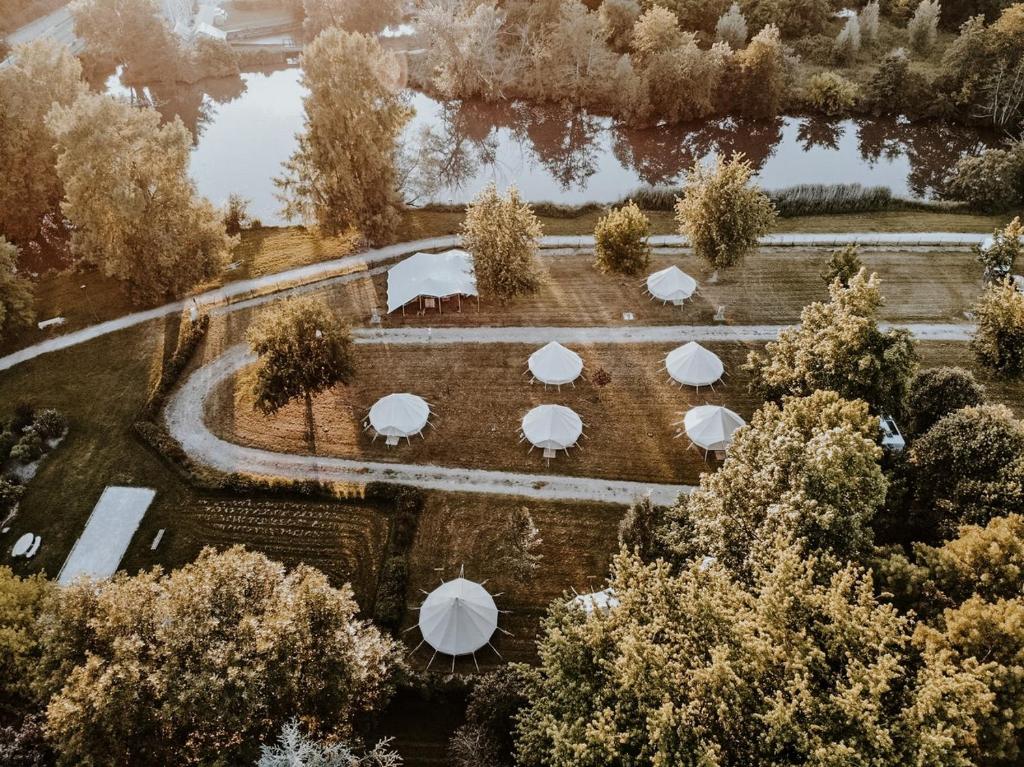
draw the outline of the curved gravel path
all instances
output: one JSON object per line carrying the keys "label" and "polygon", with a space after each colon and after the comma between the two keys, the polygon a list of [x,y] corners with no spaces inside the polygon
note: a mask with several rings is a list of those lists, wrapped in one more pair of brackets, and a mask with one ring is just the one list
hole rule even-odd
{"label": "curved gravel path", "polygon": [[[272,300],[280,293],[244,299],[250,294],[278,290],[290,286],[293,293],[311,290],[331,283],[364,277],[382,263],[417,251],[452,247],[458,244],[459,236],[449,235],[396,244],[260,277],[232,282],[211,291],[54,337],[0,358],[0,371],[45,354],[86,342],[95,338],[180,312],[194,301],[201,307],[210,308],[216,313],[228,313]],[[788,247],[830,247],[853,243],[865,246],[934,247],[967,247],[980,243],[987,235],[971,233],[923,232],[919,233],[843,233],[781,234],[765,236],[760,241],[763,246]],[[587,248],[593,246],[593,236],[548,236],[542,238],[542,248]],[[684,247],[684,239],[676,235],[657,235],[650,238],[652,247]]]}
{"label": "curved gravel path", "polygon": [[214,361],[194,372],[173,397],[164,415],[170,433],[192,458],[224,472],[238,472],[296,480],[361,483],[375,481],[411,485],[434,490],[502,494],[549,500],[579,500],[627,504],[649,492],[657,504],[670,504],[692,487],[553,475],[528,474],[426,465],[359,461],[345,459],[280,453],[242,446],[221,439],[210,431],[203,419],[205,399],[216,385],[256,359],[243,343],[229,349]]}

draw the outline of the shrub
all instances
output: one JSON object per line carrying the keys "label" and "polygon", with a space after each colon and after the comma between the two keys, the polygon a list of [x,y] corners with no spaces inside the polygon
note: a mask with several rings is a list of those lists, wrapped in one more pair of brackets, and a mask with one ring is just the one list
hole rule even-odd
{"label": "shrub", "polygon": [[911,70],[909,58],[904,48],[896,48],[885,56],[877,69],[870,78],[864,89],[864,101],[869,111],[876,115],[891,114],[914,114],[928,111],[932,109],[930,101],[934,100],[934,93],[924,76]]}
{"label": "shrub", "polygon": [[987,288],[975,310],[977,328],[972,343],[972,347],[980,363],[991,370],[1010,377],[1017,377],[1024,373],[1024,295],[1018,291],[1012,281],[1008,280],[991,285]]}
{"label": "shrub", "polygon": [[846,114],[850,112],[857,102],[859,94],[858,86],[835,72],[828,71],[815,74],[810,79],[808,83],[807,100],[815,109],[831,116]]}
{"label": "shrub", "polygon": [[250,221],[247,210],[250,200],[236,193],[233,193],[229,195],[223,214],[223,221],[226,232],[229,236],[234,236],[240,233]]}
{"label": "shrub", "polygon": [[634,202],[631,201],[624,206],[612,210],[598,221],[594,232],[596,264],[602,271],[634,275],[639,273],[649,265],[651,248],[648,243],[650,228],[649,220]]}
{"label": "shrub", "polygon": [[540,223],[528,204],[522,201],[515,187],[510,188],[506,197],[501,197],[493,183],[484,189],[468,208],[462,230],[462,242],[472,256],[477,285],[482,295],[506,299],[539,291],[540,277],[535,258],[542,232]]}
{"label": "shrub", "polygon": [[726,43],[734,50],[739,50],[745,45],[748,35],[748,28],[746,20],[742,13],[738,3],[733,3],[727,12],[720,17],[716,25],[715,34],[717,41]]}
{"label": "shrub", "polygon": [[861,38],[859,16],[851,15],[847,20],[845,25],[836,38],[833,50],[834,59],[838,62],[847,64],[853,61],[861,46]]}
{"label": "shrub", "polygon": [[42,438],[32,427],[25,429],[18,441],[11,450],[10,458],[23,464],[29,464],[41,457],[44,449],[44,444]]}
{"label": "shrub", "polygon": [[43,439],[55,439],[63,435],[68,427],[68,422],[66,417],[60,412],[54,409],[45,409],[37,413],[33,422],[33,427]]}
{"label": "shrub", "polygon": [[843,213],[888,210],[893,209],[898,201],[893,198],[891,191],[888,187],[864,187],[859,184],[802,184],[771,192],[769,195],[780,216],[791,216],[833,213]]}
{"label": "shrub", "polygon": [[937,30],[941,9],[940,0],[921,0],[907,26],[910,48],[917,54],[927,54],[934,46],[937,35]]}
{"label": "shrub", "polygon": [[408,564],[405,555],[395,555],[386,559],[382,568],[378,587],[373,616],[375,621],[380,625],[393,631],[399,628],[404,617],[406,601],[405,597],[408,578]]}
{"label": "shrub", "polygon": [[824,271],[821,276],[826,285],[830,285],[838,279],[843,287],[849,287],[850,281],[863,268],[857,245],[848,245],[842,248],[833,251]]}
{"label": "shrub", "polygon": [[616,50],[625,51],[629,49],[632,38],[634,24],[641,14],[640,5],[634,0],[603,0],[598,11],[602,29],[609,44]]}
{"label": "shrub", "polygon": [[831,65],[833,61],[833,53],[835,40],[833,36],[821,33],[797,39],[792,42],[793,51],[804,61],[823,66]]}
{"label": "shrub", "polygon": [[978,383],[972,372],[959,367],[940,367],[922,370],[916,373],[910,383],[906,409],[906,432],[911,436],[923,434],[943,417],[962,408],[981,405],[984,401],[984,387]]}
{"label": "shrub", "polygon": [[22,400],[15,405],[12,418],[9,427],[11,431],[17,434],[32,423],[35,413],[35,407],[30,401]]}
{"label": "shrub", "polygon": [[[0,515],[4,515],[16,505],[24,493],[24,486],[4,477],[0,477]],[[2,521],[2,516],[0,516],[0,521]]]}
{"label": "shrub", "polygon": [[1014,273],[1017,260],[1021,255],[1024,248],[1021,239],[1024,230],[1019,217],[1015,217],[1004,229],[994,231],[991,244],[987,248],[977,247],[978,261],[984,265],[984,274],[986,281],[991,282],[999,281],[1009,277]]}

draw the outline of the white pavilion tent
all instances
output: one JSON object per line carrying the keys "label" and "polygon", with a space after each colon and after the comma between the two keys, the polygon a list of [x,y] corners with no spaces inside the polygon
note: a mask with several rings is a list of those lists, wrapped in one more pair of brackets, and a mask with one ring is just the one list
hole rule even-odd
{"label": "white pavilion tent", "polygon": [[676,266],[673,265],[649,275],[646,281],[647,290],[653,298],[665,302],[670,302],[679,305],[692,296],[697,289],[697,284],[695,280]]}
{"label": "white pavilion tent", "polygon": [[582,434],[583,424],[578,414],[566,406],[546,404],[535,407],[524,416],[522,423],[523,438],[530,442],[532,446],[543,449],[545,458],[554,457],[555,451],[568,449],[576,445]]}
{"label": "white pavilion tent", "polygon": [[496,630],[499,612],[493,598],[481,584],[469,580],[461,576],[446,582],[428,594],[420,608],[418,624],[424,640],[437,652],[453,656],[453,667],[455,656],[473,654],[489,643],[492,636]]}
{"label": "white pavilion tent", "polygon": [[457,296],[474,296],[478,295],[471,254],[461,250],[452,250],[441,253],[429,253],[419,252],[400,262],[387,271],[388,313],[393,312],[415,300],[426,298],[428,309],[435,305],[439,308],[442,300]]}
{"label": "white pavilion tent", "polygon": [[570,384],[578,378],[582,372],[583,366],[582,358],[576,353],[556,342],[551,342],[540,349],[531,354],[528,360],[528,367],[530,372],[536,380],[546,385],[557,385]]}
{"label": "white pavilion tent", "polygon": [[693,445],[705,451],[721,452],[726,450],[731,442],[734,432],[745,425],[745,421],[736,413],[722,406],[703,405],[687,410],[682,423],[687,436]]}
{"label": "white pavilion tent", "polygon": [[370,409],[367,420],[367,425],[373,428],[377,435],[384,436],[388,445],[395,445],[402,437],[408,440],[412,436],[420,434],[428,423],[431,412],[429,404],[419,396],[408,393],[394,393],[379,399]]}
{"label": "white pavilion tent", "polygon": [[712,386],[724,376],[724,365],[719,357],[696,342],[691,341],[684,345],[676,348],[666,356],[665,368],[671,378],[680,384],[698,387],[705,386]]}

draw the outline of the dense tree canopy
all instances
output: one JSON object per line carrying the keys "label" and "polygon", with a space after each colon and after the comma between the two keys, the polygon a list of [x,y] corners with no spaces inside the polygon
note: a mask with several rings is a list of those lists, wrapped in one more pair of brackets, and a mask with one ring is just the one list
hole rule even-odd
{"label": "dense tree canopy", "polygon": [[594,234],[596,263],[602,270],[633,275],[638,274],[650,264],[650,246],[648,242],[650,231],[650,222],[634,201],[629,201],[626,205],[613,209],[598,221]]}
{"label": "dense tree canopy", "polygon": [[18,250],[0,234],[0,339],[6,339],[19,330],[31,325],[34,319],[33,302],[33,288],[28,279],[18,273]]}
{"label": "dense tree canopy", "polygon": [[260,313],[246,334],[251,348],[260,358],[254,389],[256,407],[264,413],[273,413],[297,397],[305,397],[308,407],[312,396],[339,384],[349,383],[355,372],[350,328],[338,319],[323,300],[310,297],[291,298]]}
{"label": "dense tree canopy", "polygon": [[984,402],[984,387],[978,383],[972,372],[959,367],[940,367],[921,370],[916,373],[909,385],[906,411],[907,415],[906,430],[909,435],[920,435],[928,430],[944,416],[962,408],[980,405]]}
{"label": "dense tree canopy", "polygon": [[681,498],[676,508],[668,512],[669,524],[663,535],[682,561],[710,555],[743,579],[751,579],[760,570],[771,567],[779,549],[795,545],[808,554],[840,566],[848,560],[865,560],[872,549],[873,535],[869,524],[885,502],[887,483],[880,466],[881,451],[876,442],[879,422],[869,414],[866,403],[845,401],[833,392],[819,391],[805,398],[786,398],[782,407],[769,403],[755,413],[749,426],[736,434],[720,470],[703,474],[697,491]]}
{"label": "dense tree canopy", "polygon": [[1024,375],[1024,294],[1019,291],[1011,280],[1006,279],[989,286],[975,308],[977,328],[971,343],[977,358],[986,367],[1005,376],[1016,377]]}
{"label": "dense tree canopy", "polygon": [[226,235],[221,217],[209,202],[199,196],[188,173],[191,136],[178,118],[162,126],[158,111],[148,108],[137,108],[107,95],[82,95],[73,105],[53,109],[47,123],[56,136],[58,154],[57,169],[65,191],[62,212],[73,223],[72,250],[79,259],[96,265],[109,276],[122,280],[131,296],[139,302],[150,302],[174,296],[219,273],[232,240]]}
{"label": "dense tree canopy", "polygon": [[746,367],[751,373],[751,390],[769,400],[777,400],[786,394],[805,395],[820,389],[830,389],[849,399],[863,399],[878,413],[899,414],[902,409],[910,379],[916,367],[916,356],[909,331],[896,329],[883,331],[879,328],[877,316],[882,300],[879,281],[876,275],[867,276],[863,270],[845,288],[837,280],[830,288],[831,301],[812,303],[803,309],[799,326],[782,330],[777,341],[767,344],[764,353],[750,352]]}
{"label": "dense tree canopy", "polygon": [[54,105],[68,106],[85,90],[80,62],[65,48],[45,38],[14,50],[8,66],[0,68],[0,169],[0,234],[22,246],[38,238],[46,216],[59,216],[59,204],[64,192],[56,170],[56,155],[53,138],[44,127],[45,117]]}
{"label": "dense tree canopy", "polygon": [[40,631],[42,688],[51,695],[47,708],[47,730],[65,763],[80,765],[129,765],[238,763],[253,759],[262,739],[269,739],[294,716],[318,733],[339,737],[350,737],[354,719],[387,700],[398,655],[395,643],[356,618],[358,608],[348,587],[333,589],[323,574],[303,565],[290,572],[261,555],[235,548],[222,553],[205,550],[195,562],[166,575],[158,569],[131,577],[121,575],[100,584],[82,582],[59,591],[53,606],[42,614]]}
{"label": "dense tree canopy", "polygon": [[278,181],[287,216],[317,223],[327,234],[336,234],[354,226],[371,243],[386,240],[398,225],[401,202],[396,165],[399,135],[412,114],[398,87],[400,63],[395,55],[383,49],[374,37],[328,28],[307,47],[302,55],[303,85],[310,91],[304,100],[306,113],[304,131],[298,136],[299,147],[286,164],[286,175]]}
{"label": "dense tree canopy", "polygon": [[515,187],[510,187],[506,197],[498,193],[496,186],[492,183],[481,192],[468,207],[462,229],[462,243],[472,256],[477,286],[481,295],[507,299],[520,295],[536,292],[541,284],[535,257],[542,232],[540,223],[529,205],[521,200]]}
{"label": "dense tree canopy", "polygon": [[369,33],[377,33],[389,26],[395,25],[401,22],[403,13],[403,3],[398,0],[374,0],[370,2],[363,0],[303,0],[305,20],[303,25],[307,38],[311,40],[328,27],[336,27],[354,32]]}
{"label": "dense tree canopy", "polygon": [[75,32],[86,44],[91,53],[101,59],[110,59],[126,66],[126,77],[139,82],[154,79],[173,79],[182,62],[183,51],[157,0],[75,0],[71,7],[75,25]]}

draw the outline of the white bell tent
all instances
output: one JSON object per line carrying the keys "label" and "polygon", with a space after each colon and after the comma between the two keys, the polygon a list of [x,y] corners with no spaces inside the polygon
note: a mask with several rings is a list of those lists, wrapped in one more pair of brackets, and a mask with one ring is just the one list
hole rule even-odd
{"label": "white bell tent", "polygon": [[665,368],[672,380],[680,384],[697,387],[710,386],[721,379],[724,374],[724,365],[719,357],[696,342],[692,341],[675,349],[668,354],[665,360]]}
{"label": "white bell tent", "polygon": [[418,625],[424,641],[438,653],[452,656],[453,669],[455,657],[473,654],[488,644],[497,627],[499,611],[491,594],[479,583],[467,579],[461,575],[457,578],[444,583],[429,593],[419,609]]}
{"label": "white bell tent", "polygon": [[421,433],[428,424],[431,413],[429,404],[419,396],[408,393],[394,393],[379,399],[370,409],[367,420],[367,427],[372,427],[377,435],[384,436],[388,445],[396,445],[401,438],[409,439],[410,437]]}
{"label": "white bell tent", "polygon": [[461,250],[452,250],[441,253],[429,253],[419,252],[400,262],[387,271],[388,313],[393,312],[413,301],[426,299],[428,309],[436,305],[440,312],[442,300],[457,296],[462,296],[478,296],[471,254]]}
{"label": "white bell tent", "polygon": [[686,434],[693,445],[707,452],[712,451],[720,452],[726,450],[731,442],[734,432],[745,425],[745,421],[736,413],[722,406],[702,405],[687,411],[682,422]]}
{"label": "white bell tent", "polygon": [[646,281],[647,290],[652,297],[665,303],[670,302],[679,305],[692,296],[697,289],[696,280],[674,265],[649,275]]}
{"label": "white bell tent", "polygon": [[582,434],[584,424],[577,413],[565,406],[547,404],[533,408],[524,417],[522,423],[523,438],[531,443],[531,450],[535,447],[543,449],[545,458],[554,457],[555,451],[568,449],[576,445]]}
{"label": "white bell tent", "polygon": [[582,357],[557,342],[551,342],[540,349],[531,354],[528,360],[528,368],[534,379],[546,385],[560,386],[574,382],[582,373],[583,365]]}

